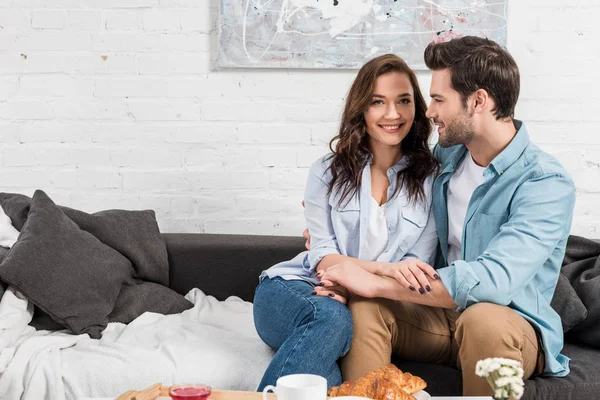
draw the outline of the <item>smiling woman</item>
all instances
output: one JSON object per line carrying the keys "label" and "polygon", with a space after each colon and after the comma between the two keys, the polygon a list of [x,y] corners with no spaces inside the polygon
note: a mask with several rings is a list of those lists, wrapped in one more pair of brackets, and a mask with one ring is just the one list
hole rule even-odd
{"label": "smiling woman", "polygon": [[432,184],[437,171],[437,162],[427,146],[432,127],[425,114],[426,106],[414,73],[399,56],[388,54],[373,59],[361,68],[349,91],[338,133],[330,142],[331,153],[317,160],[311,167],[305,193],[305,219],[311,234],[311,250],[263,271],[254,299],[254,318],[257,331],[262,339],[277,351],[262,379],[259,390],[274,383],[280,376],[298,373],[318,374],[327,378],[329,388],[341,384],[341,374],[336,360],[349,351],[353,328],[351,315],[346,305],[348,290],[321,277],[335,271],[352,271],[353,277],[360,276],[363,291],[375,287],[372,283],[390,276],[399,280],[407,292],[422,297],[431,290],[430,281],[438,277],[431,266],[437,245],[437,234],[430,211]]}
{"label": "smiling woman", "polygon": [[[338,135],[331,140],[330,147],[332,151],[332,161],[329,169],[333,177],[329,185],[330,193],[335,188],[341,191],[340,201],[344,201],[350,194],[354,194],[358,188],[362,166],[368,155],[372,156],[375,165],[392,164],[406,154],[409,164],[395,176],[398,184],[402,179],[407,187],[410,200],[424,200],[423,181],[436,170],[437,162],[429,150],[428,139],[431,132],[431,123],[426,114],[427,107],[419,87],[415,73],[397,56],[389,54],[375,58],[363,66],[359,72],[349,92]],[[401,189],[402,185],[397,184],[393,193]],[[347,168],[348,164],[353,164],[351,168]],[[332,150],[335,142],[336,149]]]}
{"label": "smiling woman", "polygon": [[415,108],[413,100],[413,88],[407,75],[397,72],[393,72],[378,77],[376,84],[371,105],[365,113],[366,128],[371,140],[370,146],[395,146],[398,152],[400,151],[399,145],[408,133],[414,121]]}

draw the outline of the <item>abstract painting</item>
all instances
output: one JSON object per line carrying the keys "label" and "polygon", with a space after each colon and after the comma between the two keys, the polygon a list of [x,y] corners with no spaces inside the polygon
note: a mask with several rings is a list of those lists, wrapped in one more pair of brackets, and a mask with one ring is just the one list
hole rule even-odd
{"label": "abstract painting", "polygon": [[403,57],[412,68],[423,69],[423,51],[427,44],[433,41],[444,41],[457,36],[472,35],[487,37],[505,46],[508,11],[508,0],[221,0],[218,68],[247,67],[274,68],[359,68],[367,60],[380,54],[393,53]]}

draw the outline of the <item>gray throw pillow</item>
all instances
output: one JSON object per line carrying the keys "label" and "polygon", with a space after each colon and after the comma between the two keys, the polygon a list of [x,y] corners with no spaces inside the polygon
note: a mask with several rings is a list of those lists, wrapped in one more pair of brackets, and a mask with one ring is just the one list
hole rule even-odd
{"label": "gray throw pillow", "polygon": [[50,316],[53,320],[77,334],[86,333],[93,338],[100,338],[102,333],[108,322],[108,316],[113,310],[122,285],[132,273],[132,264],[118,252],[104,244],[91,234],[82,230],[42,191],[38,190],[34,194],[26,221],[23,226],[18,240],[0,264],[0,279],[19,290],[38,307]]}
{"label": "gray throw pillow", "polygon": [[580,341],[596,348],[600,348],[600,256],[590,258],[573,263],[563,268],[567,272],[566,276],[569,277],[571,283],[577,294],[588,311],[587,318],[571,330],[571,335]]}
{"label": "gray throw pillow", "polygon": [[557,284],[551,304],[552,308],[558,313],[561,318],[564,334],[585,320],[588,315],[588,311],[567,278],[561,272]]}
{"label": "gray throw pillow", "polygon": [[11,220],[12,224],[16,230],[21,231],[27,219],[30,207],[31,199],[27,196],[16,193],[0,193],[0,203],[5,213]]}
{"label": "gray throw pillow", "polygon": [[180,313],[194,306],[185,297],[165,286],[151,282],[136,280],[130,280],[124,284],[118,297],[113,311],[109,316],[109,321],[127,324],[145,312],[150,312],[167,315]]}
{"label": "gray throw pillow", "polygon": [[[150,210],[106,210],[91,214],[63,206],[57,206],[81,229],[92,234],[103,243],[119,252],[131,261],[134,269],[133,277],[161,284],[165,286],[169,285],[168,266],[168,256],[165,244],[159,230],[154,211]],[[31,201],[30,197],[16,193],[0,193],[0,204],[16,229],[20,231],[27,220]]]}
{"label": "gray throw pillow", "polygon": [[[131,279],[124,283],[117,299],[113,310],[109,316],[109,322],[117,322],[127,324],[131,322],[139,316],[146,312],[150,312],[167,315],[172,314],[177,314],[191,308],[194,305],[183,296],[169,288],[155,283]],[[30,324],[37,330],[59,330],[64,328],[57,323],[47,314],[42,310],[35,306],[33,318]]]}

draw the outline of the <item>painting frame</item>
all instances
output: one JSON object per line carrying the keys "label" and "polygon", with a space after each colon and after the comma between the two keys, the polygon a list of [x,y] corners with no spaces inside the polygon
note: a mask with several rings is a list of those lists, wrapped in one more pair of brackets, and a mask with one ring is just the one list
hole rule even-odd
{"label": "painting frame", "polygon": [[433,41],[444,41],[464,35],[473,35],[487,37],[506,47],[507,40],[508,12],[508,0],[288,0],[221,0],[219,15],[219,48],[216,69],[248,68],[358,69],[368,60],[381,54],[392,53],[401,56],[414,70],[424,70],[423,51],[427,44]]}

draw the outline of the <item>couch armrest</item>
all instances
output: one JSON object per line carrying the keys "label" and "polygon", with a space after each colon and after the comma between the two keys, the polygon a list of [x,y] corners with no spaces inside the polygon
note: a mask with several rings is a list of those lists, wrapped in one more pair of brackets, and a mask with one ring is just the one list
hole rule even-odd
{"label": "couch armrest", "polygon": [[300,237],[218,234],[194,234],[165,233],[163,237],[167,245],[170,268],[170,287],[176,291],[184,295],[191,289],[196,287],[220,300],[224,300],[229,296],[237,296],[247,301],[252,301],[260,273],[278,262],[292,258],[304,249],[304,239]]}

